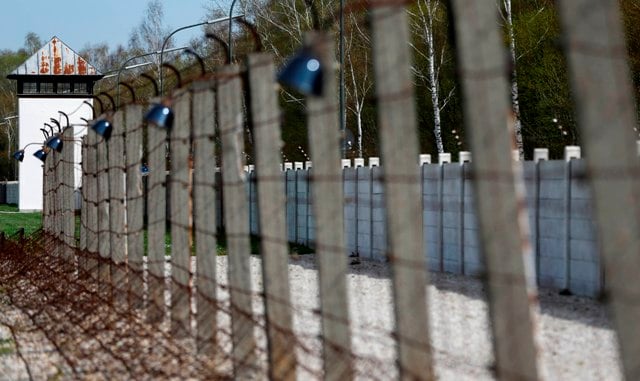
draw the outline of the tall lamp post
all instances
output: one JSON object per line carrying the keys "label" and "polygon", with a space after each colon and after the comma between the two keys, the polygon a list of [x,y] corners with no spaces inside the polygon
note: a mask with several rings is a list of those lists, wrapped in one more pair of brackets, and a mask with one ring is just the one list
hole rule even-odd
{"label": "tall lamp post", "polygon": [[[233,55],[232,34],[232,26],[233,26],[231,22],[229,22],[228,29],[228,55],[230,62],[229,61],[230,64],[233,59]],[[231,19],[233,12],[234,7],[237,0],[233,0],[230,7],[229,14],[229,19]]]}
{"label": "tall lamp post", "polygon": [[344,68],[344,0],[340,0],[339,27],[339,103],[340,129],[343,137],[342,150],[342,157],[346,158],[346,147],[347,141],[346,137],[345,102],[345,91]]}
{"label": "tall lamp post", "polygon": [[210,20],[202,22],[181,27],[173,31],[164,39],[162,47],[160,51],[160,71],[159,75],[160,91],[160,95],[164,94],[163,72],[162,65],[164,63],[163,58],[166,46],[170,38],[177,33],[183,30],[201,26],[214,24],[225,21],[230,21],[234,18],[241,17],[244,15],[238,15],[231,17],[226,17]]}

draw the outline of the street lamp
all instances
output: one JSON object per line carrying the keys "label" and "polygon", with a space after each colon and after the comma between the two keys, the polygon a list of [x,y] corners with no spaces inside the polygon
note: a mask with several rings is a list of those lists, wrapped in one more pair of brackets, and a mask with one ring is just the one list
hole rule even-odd
{"label": "street lamp", "polygon": [[164,39],[162,47],[160,51],[160,70],[159,74],[160,90],[160,95],[164,94],[163,87],[163,73],[162,66],[164,62],[163,59],[166,46],[170,38],[178,32],[187,29],[205,25],[209,25],[225,21],[230,21],[234,18],[241,17],[245,15],[238,15],[231,17],[226,17],[210,20],[202,22],[181,27],[173,31]]}

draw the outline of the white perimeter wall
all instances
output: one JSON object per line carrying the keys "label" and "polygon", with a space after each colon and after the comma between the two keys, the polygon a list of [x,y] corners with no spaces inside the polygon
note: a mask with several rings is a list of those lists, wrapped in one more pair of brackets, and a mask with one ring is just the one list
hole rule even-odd
{"label": "white perimeter wall", "polygon": [[[44,137],[40,128],[45,128],[44,123],[54,124],[50,122],[50,117],[59,120],[62,127],[66,126],[66,119],[57,112],[62,111],[68,114],[70,124],[85,124],[80,118],[92,119],[92,108],[83,104],[84,100],[93,103],[91,98],[19,98],[19,144],[21,148],[32,142],[44,142]],[[19,207],[20,211],[37,210],[42,210],[42,189],[43,163],[32,155],[42,146],[38,145],[33,145],[25,148],[25,158],[19,165]],[[86,134],[86,127],[74,127],[74,133],[76,140],[74,145],[75,169],[75,185],[76,189],[80,186],[81,174],[80,161],[81,163],[80,138]],[[70,148],[66,141],[63,149]]]}

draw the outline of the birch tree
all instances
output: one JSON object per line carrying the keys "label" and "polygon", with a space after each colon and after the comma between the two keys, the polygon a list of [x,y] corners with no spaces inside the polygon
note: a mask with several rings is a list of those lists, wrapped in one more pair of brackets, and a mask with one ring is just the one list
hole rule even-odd
{"label": "birch tree", "polygon": [[440,92],[440,69],[445,61],[445,45],[443,44],[438,51],[435,45],[434,30],[436,22],[442,22],[442,20],[438,20],[438,14],[442,6],[438,0],[418,0],[416,10],[413,18],[417,21],[414,24],[414,33],[418,36],[422,36],[423,42],[426,48],[426,52],[420,47],[412,43],[413,48],[415,53],[425,59],[427,64],[426,73],[419,67],[414,65],[413,70],[416,77],[424,81],[429,89],[430,97],[433,110],[433,131],[437,149],[439,154],[445,152],[442,134],[442,124],[441,111],[445,108],[455,89],[456,88],[452,88],[444,99],[441,99]]}
{"label": "birch tree", "polygon": [[524,149],[522,133],[522,126],[519,101],[519,95],[516,65],[516,56],[515,35],[512,14],[511,0],[502,0],[502,16],[506,26],[507,33],[509,44],[509,50],[512,68],[511,73],[511,99],[514,123],[515,142],[518,152],[520,160],[524,160]]}
{"label": "birch tree", "polygon": [[363,113],[366,100],[373,85],[373,80],[369,68],[369,54],[371,47],[370,38],[366,30],[364,30],[354,14],[350,14],[348,20],[348,33],[345,33],[345,74],[346,108],[354,115],[357,132],[357,136],[356,149],[358,157],[362,157],[364,152],[363,141]]}
{"label": "birch tree", "polygon": [[[147,3],[144,17],[138,26],[131,32],[129,40],[129,47],[132,52],[141,53],[160,51],[162,47],[165,38],[171,32],[171,28],[165,25],[164,18],[164,10],[162,1],[158,0],[152,0]],[[160,70],[160,58],[158,54],[145,59],[154,59],[157,72]],[[169,40],[165,49],[172,47],[172,42]],[[170,61],[165,57],[165,62]]]}

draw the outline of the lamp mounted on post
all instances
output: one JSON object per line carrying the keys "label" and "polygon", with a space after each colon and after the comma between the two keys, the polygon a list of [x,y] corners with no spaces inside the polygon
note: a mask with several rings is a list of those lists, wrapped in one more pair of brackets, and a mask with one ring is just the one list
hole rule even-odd
{"label": "lamp mounted on post", "polygon": [[[103,137],[103,139],[108,141],[111,135],[113,128],[110,119],[110,115],[106,115],[105,117],[99,119],[92,124],[91,127],[99,136]],[[108,94],[104,92],[97,95],[103,95],[108,98],[111,104],[111,110],[115,110],[115,102],[112,97]],[[96,95],[95,100],[99,99]]]}
{"label": "lamp mounted on post", "polygon": [[[279,83],[289,86],[299,92],[306,95],[322,96],[323,92],[323,69],[320,63],[320,60],[313,47],[305,43],[285,64],[277,77]],[[320,22],[317,10],[311,0],[304,1],[310,10],[313,18],[313,26],[314,30],[319,30]]]}

